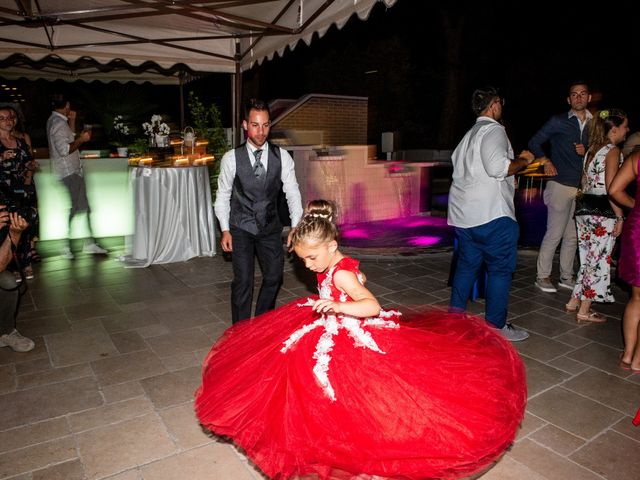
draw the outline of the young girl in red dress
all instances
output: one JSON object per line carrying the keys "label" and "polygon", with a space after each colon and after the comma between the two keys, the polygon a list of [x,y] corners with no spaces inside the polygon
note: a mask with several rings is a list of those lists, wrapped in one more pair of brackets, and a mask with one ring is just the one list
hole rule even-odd
{"label": "young girl in red dress", "polygon": [[332,204],[321,200],[312,202],[293,235],[292,245],[305,266],[317,274],[319,295],[298,300],[229,328],[213,347],[204,362],[202,384],[196,393],[195,409],[201,424],[216,434],[230,438],[271,479],[309,478],[316,479],[456,479],[473,475],[489,468],[510,446],[523,417],[526,400],[525,372],[522,362],[510,343],[479,319],[464,315],[431,311],[405,320],[399,311],[383,309],[365,285],[357,261],[339,252]]}

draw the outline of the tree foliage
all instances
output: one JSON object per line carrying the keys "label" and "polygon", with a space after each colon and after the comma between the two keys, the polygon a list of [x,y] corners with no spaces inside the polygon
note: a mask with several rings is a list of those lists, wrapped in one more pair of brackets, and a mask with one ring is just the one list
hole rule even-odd
{"label": "tree foliage", "polygon": [[217,106],[213,103],[208,106],[205,105],[193,91],[190,91],[188,101],[189,114],[196,134],[196,138],[208,140],[207,152],[213,154],[215,160],[210,165],[211,192],[214,197],[217,189],[217,180],[219,172],[221,159],[224,154],[230,147],[222,124],[220,112]]}

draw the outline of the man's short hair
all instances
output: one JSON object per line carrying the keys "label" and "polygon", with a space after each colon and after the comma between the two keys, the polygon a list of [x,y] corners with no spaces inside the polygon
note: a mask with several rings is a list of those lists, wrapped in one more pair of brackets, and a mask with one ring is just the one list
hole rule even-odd
{"label": "man's short hair", "polygon": [[472,97],[471,105],[473,113],[478,116],[489,107],[494,100],[501,97],[499,90],[497,88],[489,86],[477,89],[473,92]]}
{"label": "man's short hair", "polygon": [[568,84],[567,91],[569,95],[571,93],[571,89],[575,86],[583,85],[583,86],[587,87],[587,91],[590,91],[589,83],[586,80],[577,78],[579,79],[573,79],[568,82]]}
{"label": "man's short hair", "polygon": [[51,105],[52,109],[59,109],[64,108],[69,101],[66,95],[65,95],[61,93],[56,93],[52,95],[51,100]]}
{"label": "man's short hair", "polygon": [[245,121],[249,119],[250,112],[251,110],[266,111],[270,119],[270,110],[268,105],[265,101],[258,99],[252,98],[245,104],[244,117]]}

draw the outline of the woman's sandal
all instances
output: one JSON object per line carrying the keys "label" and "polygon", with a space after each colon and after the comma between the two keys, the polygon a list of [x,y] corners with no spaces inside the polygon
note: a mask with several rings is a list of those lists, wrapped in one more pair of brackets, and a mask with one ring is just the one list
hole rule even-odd
{"label": "woman's sandal", "polygon": [[595,323],[603,323],[607,321],[607,318],[603,315],[597,312],[590,310],[588,314],[584,314],[576,313],[576,319],[578,323],[586,322]]}
{"label": "woman's sandal", "polygon": [[565,306],[566,312],[571,313],[577,312],[579,308],[579,304],[572,305],[571,303],[566,303]]}

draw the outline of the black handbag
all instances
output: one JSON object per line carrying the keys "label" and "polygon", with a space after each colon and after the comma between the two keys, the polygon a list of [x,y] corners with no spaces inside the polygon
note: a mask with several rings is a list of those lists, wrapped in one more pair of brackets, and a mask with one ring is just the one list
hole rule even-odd
{"label": "black handbag", "polygon": [[575,216],[599,216],[609,218],[616,218],[616,214],[613,210],[609,201],[608,195],[600,195],[583,193],[579,191],[575,200]]}

